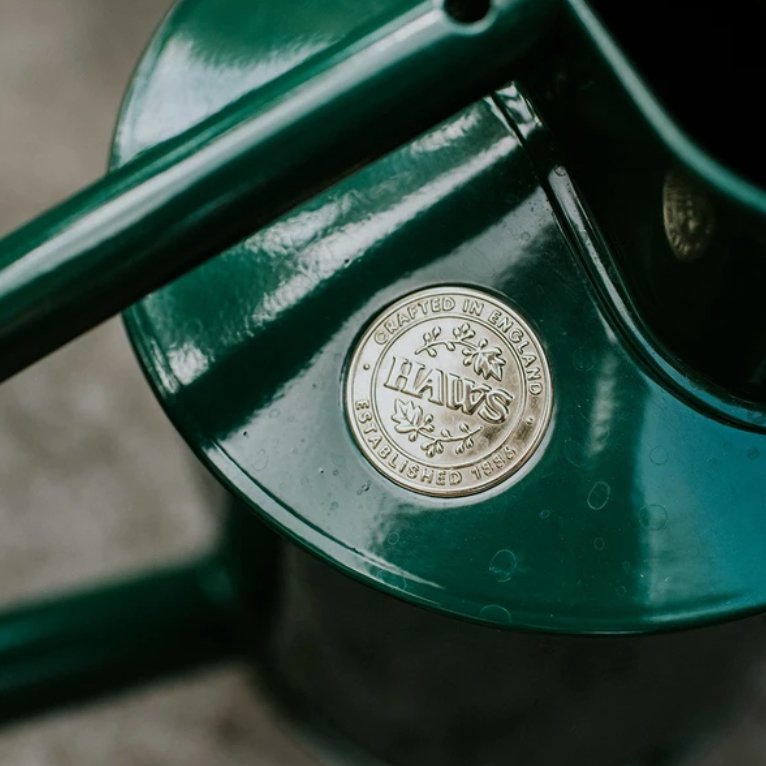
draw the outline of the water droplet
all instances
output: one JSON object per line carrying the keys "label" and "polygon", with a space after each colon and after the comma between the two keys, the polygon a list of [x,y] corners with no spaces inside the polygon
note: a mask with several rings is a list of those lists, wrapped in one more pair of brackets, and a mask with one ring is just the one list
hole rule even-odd
{"label": "water droplet", "polygon": [[661,446],[656,446],[651,450],[650,455],[650,461],[656,465],[664,465],[668,460],[668,454],[666,449]]}
{"label": "water droplet", "polygon": [[332,473],[332,475],[337,477],[339,475],[339,471],[338,469],[334,469]]}
{"label": "water droplet", "polygon": [[386,544],[393,546],[399,542],[400,536],[398,532],[394,531],[389,534],[386,539]]}
{"label": "water droplet", "polygon": [[640,509],[639,514],[639,522],[644,529],[653,531],[657,531],[663,529],[667,526],[668,516],[666,508],[660,504],[649,504]]}
{"label": "water droplet", "polygon": [[748,459],[753,461],[758,459],[761,453],[759,449],[755,447],[751,447],[753,448],[748,449],[746,454]]}
{"label": "water droplet", "polygon": [[541,520],[545,520],[549,519],[551,515],[551,511],[548,509],[544,509],[539,512],[539,517]]}
{"label": "water droplet", "polygon": [[268,456],[267,452],[263,449],[259,449],[254,455],[252,465],[253,470],[257,471],[262,470],[267,466],[268,462]]}
{"label": "water droplet", "polygon": [[564,443],[564,456],[567,461],[576,467],[582,467],[583,462],[582,455],[583,451],[581,446],[575,441],[571,439],[566,439]]}
{"label": "water droplet", "polygon": [[337,510],[339,506],[338,502],[334,501],[329,505],[330,510]]}
{"label": "water droplet", "polygon": [[489,565],[489,570],[498,582],[508,582],[511,578],[517,566],[517,562],[516,555],[511,551],[507,549],[500,549],[493,557]]}
{"label": "water droplet", "polygon": [[595,550],[599,551],[603,551],[606,546],[605,540],[600,537],[596,537],[593,541],[593,546]]}
{"label": "water droplet", "polygon": [[632,566],[629,560],[623,560],[621,564],[622,569],[626,573],[630,573],[632,570]]}
{"label": "water droplet", "polygon": [[277,419],[280,417],[280,413],[279,409],[275,408],[271,408],[269,412],[269,418],[272,419]]}
{"label": "water droplet", "polygon": [[361,495],[368,491],[370,488],[371,484],[368,480],[361,485],[357,491],[356,495]]}
{"label": "water droplet", "polygon": [[499,605],[492,604],[481,607],[480,616],[486,620],[498,624],[511,624],[511,614],[507,609]]}
{"label": "water droplet", "polygon": [[615,591],[618,597],[622,597],[626,596],[627,592],[627,588],[625,586],[621,585],[615,589]]}
{"label": "water droplet", "polygon": [[582,371],[590,371],[594,366],[594,360],[593,353],[589,348],[577,348],[573,353],[573,362],[576,369]]}
{"label": "water droplet", "polygon": [[611,493],[611,489],[608,483],[600,480],[593,485],[587,497],[587,503],[590,508],[594,510],[600,510],[604,508],[609,501]]}

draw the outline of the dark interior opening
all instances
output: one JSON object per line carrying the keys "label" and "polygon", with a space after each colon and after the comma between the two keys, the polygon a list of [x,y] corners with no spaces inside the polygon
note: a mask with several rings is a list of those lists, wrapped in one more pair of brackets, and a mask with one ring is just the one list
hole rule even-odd
{"label": "dark interior opening", "polygon": [[764,104],[766,91],[766,2],[762,0],[735,0],[726,3],[682,2],[650,0],[640,3],[618,3],[613,0],[591,0],[591,4],[667,110],[689,135],[721,162],[762,187],[766,187],[766,124]]}
{"label": "dark interior opening", "polygon": [[490,0],[445,0],[444,7],[445,11],[456,21],[460,23],[470,24],[478,22],[485,18],[489,12],[491,5]]}

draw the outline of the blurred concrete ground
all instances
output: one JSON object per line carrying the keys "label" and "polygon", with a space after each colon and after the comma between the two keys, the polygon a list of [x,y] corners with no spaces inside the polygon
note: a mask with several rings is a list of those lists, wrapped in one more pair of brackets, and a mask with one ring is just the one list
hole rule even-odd
{"label": "blurred concrete ground", "polygon": [[[191,460],[145,385],[118,321],[112,321],[0,387],[0,598],[1,604],[183,557],[204,546],[212,535],[212,522],[200,500]],[[0,232],[13,227],[102,173],[119,100],[138,55],[168,5],[168,0],[0,0]],[[311,762],[279,731],[266,706],[250,691],[243,667],[217,670],[0,731],[0,764],[19,766],[130,766],[135,765],[178,766],[305,766]],[[736,732],[693,766],[759,766],[766,763],[763,729],[766,705],[762,700]]]}
{"label": "blurred concrete ground", "polygon": [[[193,463],[144,382],[119,321],[115,319],[0,387],[0,604],[180,559],[205,546],[212,536],[212,521],[202,503]],[[0,232],[6,231],[103,173],[111,134],[121,95],[137,59],[170,0],[0,0]],[[0,731],[0,764],[18,766],[126,766],[136,764],[300,766],[309,762],[281,732],[248,687],[245,669],[236,667],[218,670]]]}

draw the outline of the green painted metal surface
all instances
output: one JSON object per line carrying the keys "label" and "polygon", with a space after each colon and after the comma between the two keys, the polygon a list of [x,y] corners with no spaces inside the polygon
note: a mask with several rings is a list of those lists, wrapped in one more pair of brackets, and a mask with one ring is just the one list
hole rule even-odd
{"label": "green painted metal surface", "polygon": [[667,766],[699,762],[699,741],[712,742],[752,704],[752,673],[766,652],[762,615],[701,628],[637,636],[573,636],[495,629],[423,610],[360,584],[293,546],[286,546],[278,571],[282,589],[279,613],[265,652],[258,657],[258,668],[286,712],[293,732],[298,729],[328,766],[506,766],[512,764],[615,766]]}
{"label": "green painted metal surface", "polygon": [[[572,44],[563,60],[536,49],[518,69],[519,83],[474,104],[307,201],[311,194],[445,114],[507,70],[538,32],[548,7],[503,2],[477,25],[457,25],[431,4],[387,3],[275,6],[188,0],[177,6],[149,48],[127,99],[116,138],[115,171],[106,180],[3,241],[0,281],[5,376],[245,234],[238,245],[143,301],[128,317],[135,345],[163,404],[188,440],[221,479],[276,527],[350,574],[410,601],[465,618],[496,624],[555,631],[620,633],[675,627],[761,609],[766,601],[763,555],[764,429],[761,323],[741,292],[732,295],[720,269],[711,268],[695,282],[656,266],[668,246],[641,233],[658,227],[657,173],[680,165],[711,193],[723,233],[711,246],[710,263],[723,263],[745,283],[762,268],[764,193],[689,141],[667,117],[585,5],[573,0],[548,44],[564,37]],[[534,324],[548,352],[557,393],[553,425],[537,458],[512,480],[472,499],[437,501],[399,489],[374,472],[357,452],[343,420],[340,391],[345,361],[357,333],[384,305],[411,290],[445,282],[465,283],[499,292]],[[609,142],[641,149],[641,166],[627,161],[615,187],[601,187],[616,157]],[[725,326],[708,346],[690,338],[715,311]],[[656,310],[682,295],[686,283],[697,300],[694,314]],[[491,69],[482,51],[515,33]],[[257,227],[303,199],[303,204],[259,232]],[[604,119],[602,98],[612,92],[616,111]],[[731,351],[720,351],[720,339],[732,338]],[[575,91],[552,88],[568,78]]]}
{"label": "green painted metal surface", "polygon": [[[601,219],[588,213],[558,159],[556,147],[520,91],[512,87],[465,109],[412,142],[341,182],[130,310],[127,326],[157,395],[182,433],[219,477],[275,526],[337,567],[396,596],[451,614],[488,623],[553,631],[609,633],[650,631],[718,619],[763,608],[766,598],[763,410],[705,381],[657,340],[622,297],[619,243],[603,240]],[[387,303],[414,289],[448,281],[497,290],[532,322],[548,353],[556,395],[554,418],[546,443],[530,466],[505,485],[467,500],[435,501],[398,488],[376,473],[359,454],[346,427],[341,405],[343,366],[356,335]],[[296,3],[288,7],[188,0],[177,6],[145,56],[122,114],[114,155],[117,165],[175,134],[352,31],[356,20],[377,16],[387,4]],[[544,63],[527,71],[530,93],[544,79]],[[639,197],[624,202],[650,209]]]}
{"label": "green painted metal surface", "polygon": [[[577,633],[645,632],[694,625],[763,609],[766,599],[764,502],[766,497],[761,321],[753,304],[763,263],[764,193],[680,134],[584,4],[572,0],[558,25],[518,68],[518,79],[312,198],[356,159],[371,160],[459,101],[487,74],[469,71],[488,25],[455,29],[425,6],[385,2],[258,4],[237,0],[183,0],[151,43],[126,101],[116,137],[114,163],[128,167],[3,244],[4,375],[245,234],[238,245],[147,298],[126,316],[133,342],[162,404],[205,463],[262,518],[345,573],[411,603],[488,625]],[[761,619],[664,636],[599,639],[495,631],[414,609],[358,586],[276,540],[239,507],[229,517],[220,549],[195,564],[0,615],[0,718],[12,718],[241,652],[254,656],[290,705],[397,764],[479,762],[465,752],[559,761],[577,752],[594,763],[637,757],[668,758],[710,726],[739,694],[750,663],[761,651]],[[352,342],[383,306],[411,290],[447,281],[497,291],[530,320],[548,352],[556,395],[553,423],[542,450],[514,479],[469,499],[435,500],[400,489],[375,472],[357,451],[342,413],[342,378]],[[661,185],[668,171],[680,168],[697,180],[716,212],[717,232],[697,272],[675,263],[662,233]],[[293,100],[318,61],[350,79],[330,82],[326,105]],[[389,50],[358,53],[371,69],[349,73],[346,43],[368,34],[392,44]],[[435,33],[406,40],[375,27],[399,15]],[[299,110],[273,128],[275,152],[250,120],[278,116],[283,97]],[[526,733],[519,738],[502,715],[509,707],[525,710]],[[418,718],[428,711],[440,733],[429,741]],[[694,344],[694,333],[711,333],[708,314],[723,328],[706,343]],[[371,131],[348,147],[347,120]],[[455,50],[465,57],[442,70],[438,55]],[[258,226],[301,199],[304,203],[259,232]],[[374,690],[367,708],[349,689]],[[435,73],[459,70],[460,80],[437,81]],[[386,85],[359,98],[361,83]],[[752,293],[731,289],[751,279]],[[379,694],[395,703],[377,711]]]}
{"label": "green painted metal surface", "polygon": [[62,705],[76,703],[205,664],[230,658],[238,649],[238,608],[227,572],[220,557],[211,556],[201,560],[79,592],[66,593],[40,603],[28,603],[0,614],[0,724],[37,714]]}
{"label": "green painted metal surface", "polygon": [[[652,338],[643,351],[655,357],[673,388],[689,392],[747,427],[763,428],[766,397],[766,325],[756,313],[766,276],[764,165],[755,134],[757,125],[748,89],[766,70],[751,41],[752,31],[764,26],[763,4],[745,1],[737,16],[707,7],[692,15],[680,8],[668,8],[659,26],[650,13],[613,14],[613,5],[593,0],[613,22],[619,36],[615,42],[586,3],[571,0],[571,25],[562,25],[537,49],[534,64],[523,74],[527,91],[546,121],[558,151],[609,248],[610,257],[602,270],[614,284],[611,300],[623,304],[642,335]],[[686,242],[698,248],[680,256],[669,243],[665,209],[674,209],[687,219]],[[683,39],[686,53],[682,56],[676,41]],[[669,118],[668,113],[684,117],[684,124]],[[631,66],[630,57],[643,65],[638,71]]]}
{"label": "green painted metal surface", "polygon": [[125,579],[102,583],[17,604],[0,612],[0,725],[88,701],[140,685],[189,672],[203,666],[262,655],[269,636],[275,611],[278,541],[268,528],[221,491],[214,494],[221,518],[220,535],[214,546],[194,560],[152,569]]}
{"label": "green painted metal surface", "polygon": [[[550,15],[552,0],[500,0],[478,23],[460,24],[432,2],[374,4],[349,36],[321,34],[321,29],[334,27],[339,15],[316,8],[322,18],[310,41],[290,43],[289,66],[269,69],[274,78],[254,95],[241,89],[237,103],[215,103],[222,111],[197,125],[185,124],[189,131],[154,147],[107,177],[0,241],[0,380],[8,376],[239,239],[343,175],[409,138],[479,95],[508,74],[521,53],[534,42]],[[228,51],[243,66],[244,49],[236,49],[232,31],[219,26],[218,52]],[[161,110],[156,116],[155,129],[161,134],[164,124]],[[267,22],[269,12],[246,12]],[[393,107],[399,109],[396,121],[387,119]],[[448,77],[451,88],[440,87]]]}

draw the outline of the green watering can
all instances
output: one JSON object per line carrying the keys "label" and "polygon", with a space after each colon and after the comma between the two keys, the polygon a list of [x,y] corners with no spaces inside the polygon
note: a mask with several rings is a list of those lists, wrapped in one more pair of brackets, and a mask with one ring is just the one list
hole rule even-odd
{"label": "green watering can", "polygon": [[597,0],[296,0],[288,4],[234,0],[181,0],[159,28],[136,71],[120,115],[108,176],[0,242],[0,372],[5,378],[120,310],[139,360],[166,413],[220,484],[225,513],[219,546],[200,561],[0,615],[0,716],[10,720],[226,657],[246,655],[298,736],[307,737],[322,763],[427,766],[576,764],[624,766],[673,763],[739,709],[748,671],[766,648],[762,616],[766,603],[766,325],[759,307],[766,281],[766,198],[760,124],[751,108],[764,10],[756,0],[728,13],[703,6],[620,8]]}

